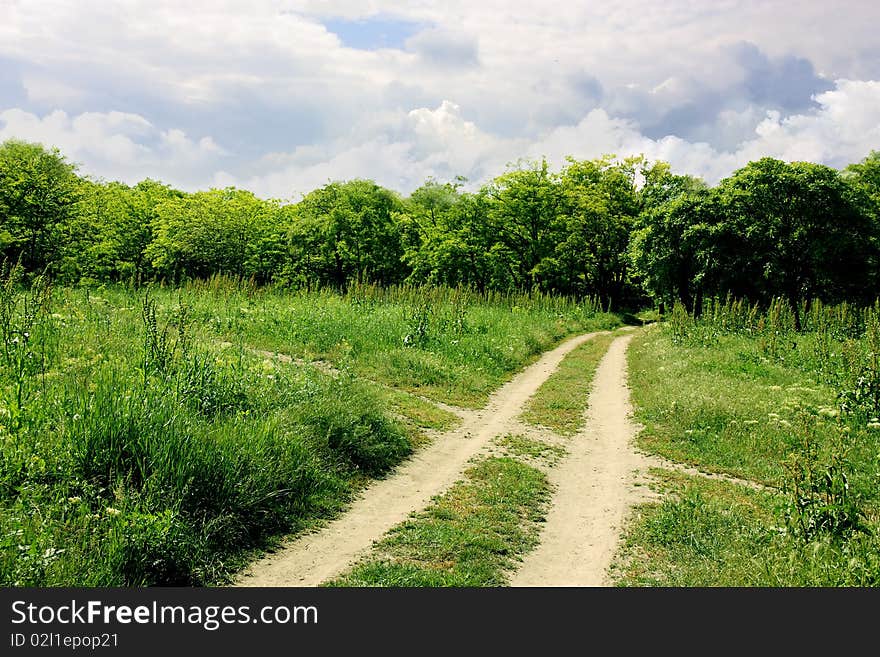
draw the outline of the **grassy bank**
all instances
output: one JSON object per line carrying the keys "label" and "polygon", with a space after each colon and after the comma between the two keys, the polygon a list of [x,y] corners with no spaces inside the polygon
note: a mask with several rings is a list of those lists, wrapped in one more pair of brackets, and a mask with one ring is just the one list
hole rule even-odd
{"label": "grassy bank", "polygon": [[619,320],[592,307],[544,297],[481,297],[458,291],[360,288],[343,295],[327,292],[290,294],[253,288],[218,279],[177,290],[109,288],[90,291],[21,284],[13,275],[0,284],[0,582],[6,585],[196,585],[222,582],[255,550],[265,548],[282,535],[336,514],[365,482],[382,475],[408,455],[427,429],[449,426],[455,419],[420,396],[478,406],[495,386],[569,332],[613,326]]}
{"label": "grassy bank", "polygon": [[880,469],[880,424],[877,420],[878,311],[815,307],[806,313],[803,331],[796,331],[781,304],[762,314],[746,308],[714,308],[698,321],[683,315],[634,339],[629,353],[630,377],[637,419],[646,426],[639,437],[640,447],[668,458],[766,484],[767,491],[753,491],[735,484],[666,473],[659,476],[664,502],[641,506],[615,568],[621,585],[666,585],[873,586],[880,583]]}
{"label": "grassy bank", "polygon": [[826,532],[806,542],[788,530],[785,520],[786,497],[780,493],[756,491],[740,485],[664,471],[653,471],[666,498],[662,503],[641,505],[612,567],[612,575],[618,586],[747,586],[786,587],[877,586],[880,581],[880,547],[874,522],[874,533],[858,532],[842,540]]}

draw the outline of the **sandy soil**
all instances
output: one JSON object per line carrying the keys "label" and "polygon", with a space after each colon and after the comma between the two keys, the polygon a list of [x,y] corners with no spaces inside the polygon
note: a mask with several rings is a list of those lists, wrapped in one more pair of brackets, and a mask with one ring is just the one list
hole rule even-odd
{"label": "sandy soil", "polygon": [[[565,355],[599,333],[592,333],[571,338],[547,353],[495,392],[484,409],[477,411],[455,410],[464,421],[454,430],[438,435],[431,444],[402,465],[391,475],[370,485],[345,513],[316,532],[298,537],[281,549],[252,564],[237,580],[239,586],[316,586],[342,572],[370,548],[387,531],[407,518],[411,512],[423,509],[434,495],[441,493],[459,479],[469,460],[487,447],[493,437],[519,429],[517,418],[523,405],[552,373]],[[602,363],[605,370],[619,368],[626,342],[618,340],[612,350],[616,355],[613,361]],[[612,421],[616,416],[616,409],[608,408],[604,412]],[[623,476],[627,466],[621,463],[614,472]],[[603,455],[597,454],[594,460],[598,464]],[[604,378],[614,377],[611,371]]]}
{"label": "sandy soil", "polygon": [[511,586],[598,586],[606,584],[606,570],[615,552],[623,525],[632,505],[650,496],[647,486],[636,486],[643,471],[651,464],[631,445],[638,427],[630,419],[631,408],[626,380],[626,349],[632,335],[615,339],[600,364],[594,377],[585,428],[568,443],[568,456],[548,474],[556,488],[553,503],[537,549],[526,555],[522,566],[512,578]]}

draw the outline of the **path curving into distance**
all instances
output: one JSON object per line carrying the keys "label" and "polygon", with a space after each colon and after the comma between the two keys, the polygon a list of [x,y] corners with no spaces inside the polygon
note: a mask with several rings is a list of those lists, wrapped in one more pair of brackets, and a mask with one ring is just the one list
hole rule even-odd
{"label": "path curving into distance", "polygon": [[649,494],[646,489],[635,486],[638,474],[650,465],[646,458],[635,451],[632,442],[639,428],[632,422],[629,390],[627,386],[626,351],[632,334],[614,340],[600,363],[594,376],[584,428],[567,444],[568,454],[548,475],[556,491],[537,548],[525,556],[522,566],[511,578],[511,586],[599,586],[607,584],[606,571],[613,557],[630,508]]}
{"label": "path curving into distance", "polygon": [[486,448],[493,437],[515,430],[519,426],[516,419],[525,403],[551,375],[565,355],[601,332],[595,332],[568,339],[526,368],[492,394],[486,406],[478,411],[459,409],[455,412],[464,420],[456,429],[441,434],[427,447],[399,466],[391,475],[368,486],[345,513],[315,532],[297,537],[277,551],[255,562],[240,574],[236,584],[240,586],[291,586],[298,587],[317,586],[343,572],[390,529],[407,518],[411,512],[423,509],[435,495],[441,493],[459,479],[471,458]]}

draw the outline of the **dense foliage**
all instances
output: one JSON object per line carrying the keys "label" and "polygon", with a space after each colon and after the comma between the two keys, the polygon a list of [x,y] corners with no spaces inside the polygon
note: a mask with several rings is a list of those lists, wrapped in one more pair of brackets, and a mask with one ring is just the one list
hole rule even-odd
{"label": "dense foliage", "polygon": [[732,295],[764,303],[783,296],[795,307],[804,299],[870,302],[880,284],[880,152],[842,170],[804,162],[787,163],[767,157],[750,163],[712,188],[692,176],[674,174],[665,162],[650,163],[643,158],[569,160],[559,173],[550,172],[546,162],[520,161],[474,193],[463,191],[463,179],[445,183],[429,180],[405,198],[366,179],[329,183],[295,203],[261,199],[235,187],[186,194],[150,179],[132,186],[83,178],[61,153],[30,142],[8,141],[0,145],[0,256],[20,262],[30,275],[46,272],[59,283],[182,281],[226,274],[256,282],[310,289],[317,287],[345,288],[353,283],[462,285],[482,291],[536,290],[581,297],[598,297],[619,307],[678,300],[699,313],[704,297]]}

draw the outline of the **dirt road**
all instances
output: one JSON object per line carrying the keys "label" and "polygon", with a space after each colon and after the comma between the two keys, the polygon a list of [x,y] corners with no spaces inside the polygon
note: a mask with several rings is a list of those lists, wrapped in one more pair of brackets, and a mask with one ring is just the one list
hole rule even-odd
{"label": "dirt road", "polygon": [[638,471],[647,469],[648,462],[630,445],[637,429],[630,419],[629,391],[626,384],[626,349],[632,335],[615,339],[599,366],[593,380],[585,428],[568,443],[569,456],[548,474],[557,489],[538,548],[526,556],[523,564],[511,581],[512,586],[599,586],[606,583],[606,570],[616,549],[623,524],[631,506],[646,494],[646,488],[635,487]]}
{"label": "dirt road", "polygon": [[592,333],[571,338],[547,353],[495,392],[484,409],[477,411],[458,411],[464,422],[456,429],[442,434],[388,477],[372,483],[346,513],[316,532],[299,537],[280,550],[256,562],[240,576],[237,584],[243,586],[316,586],[342,572],[387,531],[407,518],[411,512],[423,509],[434,495],[441,493],[460,477],[469,459],[487,447],[492,438],[518,427],[516,419],[525,403],[551,374],[565,355],[599,333]]}

